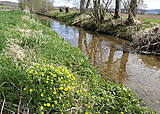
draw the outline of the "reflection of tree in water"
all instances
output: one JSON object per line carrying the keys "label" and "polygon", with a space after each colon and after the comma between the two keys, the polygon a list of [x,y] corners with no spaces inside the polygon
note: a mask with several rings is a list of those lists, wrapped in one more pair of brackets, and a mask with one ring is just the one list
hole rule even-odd
{"label": "reflection of tree in water", "polygon": [[[87,55],[93,66],[98,65],[99,68],[103,77],[107,80],[119,82],[121,85],[127,76],[128,78],[126,71],[126,64],[128,60],[129,53],[127,53],[123,52],[122,56],[116,61],[114,61],[114,56],[116,51],[117,50],[111,47],[104,46],[102,43],[102,39],[98,37],[95,35],[91,35],[90,38],[92,40],[87,40],[87,37],[90,37],[86,35],[87,34],[83,32],[83,29],[80,29],[79,31],[78,48],[86,52]],[[115,43],[111,43],[111,46],[117,45]],[[107,62],[103,62],[107,59],[105,58],[108,58],[108,60]],[[110,50],[109,55],[109,57],[107,52]],[[83,45],[83,40],[84,42],[84,48]]]}
{"label": "reflection of tree in water", "polygon": [[128,77],[126,71],[126,63],[128,62],[128,58],[129,54],[127,51],[127,53],[123,51],[123,52],[120,62],[120,67],[118,71],[118,74],[119,78],[118,76],[119,84],[123,84],[123,80],[126,80],[124,79]]}
{"label": "reflection of tree in water", "polygon": [[145,65],[149,68],[157,67],[157,71],[158,70],[160,69],[160,64],[157,63],[160,63],[160,59],[159,61],[156,57],[147,55],[138,55],[138,57],[142,60],[144,64],[147,64]]}

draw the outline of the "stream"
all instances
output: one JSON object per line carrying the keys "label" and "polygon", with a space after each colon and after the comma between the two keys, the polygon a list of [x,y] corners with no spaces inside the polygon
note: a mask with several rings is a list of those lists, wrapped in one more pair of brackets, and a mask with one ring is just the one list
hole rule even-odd
{"label": "stream", "polygon": [[92,66],[97,66],[100,70],[101,74],[105,80],[109,80],[116,83],[125,85],[127,87],[131,89],[134,94],[136,98],[142,98],[144,102],[144,104],[143,105],[148,107],[152,110],[158,112],[156,113],[160,113],[160,58],[154,56],[148,55],[142,55],[132,52],[127,52],[122,49],[126,48],[130,48],[127,46],[130,42],[115,37],[99,33],[92,31],[86,30],[82,28],[73,26],[69,26],[62,22],[43,16],[36,15],[36,17],[42,21],[46,22],[51,24],[51,29],[56,32],[68,42],[73,46],[79,48],[87,57],[91,62]]}

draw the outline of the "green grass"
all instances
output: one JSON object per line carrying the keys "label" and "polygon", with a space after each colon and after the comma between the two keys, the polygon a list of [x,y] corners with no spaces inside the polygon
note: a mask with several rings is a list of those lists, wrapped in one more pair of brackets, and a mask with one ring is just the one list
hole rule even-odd
{"label": "green grass", "polygon": [[135,19],[143,20],[148,23],[152,22],[155,23],[160,23],[160,20],[158,19],[154,19],[142,18],[138,18],[138,17]]}
{"label": "green grass", "polygon": [[5,107],[2,112],[6,114],[11,114],[11,111],[17,113],[19,108],[22,114],[29,109],[29,113],[42,113],[40,114],[52,113],[56,114],[63,113],[67,114],[74,113],[90,114],[101,113],[120,114],[127,113],[139,113],[137,114],[147,113],[149,114],[154,112],[140,105],[141,101],[140,99],[136,99],[131,90],[121,85],[118,85],[109,81],[105,82],[99,74],[98,68],[90,66],[90,63],[78,48],[73,47],[56,33],[49,28],[48,24],[43,23],[36,19],[33,15],[26,13],[22,11],[6,11],[4,12],[0,12],[0,30],[1,40],[0,40],[3,45],[0,45],[0,100],[1,104],[5,103]]}

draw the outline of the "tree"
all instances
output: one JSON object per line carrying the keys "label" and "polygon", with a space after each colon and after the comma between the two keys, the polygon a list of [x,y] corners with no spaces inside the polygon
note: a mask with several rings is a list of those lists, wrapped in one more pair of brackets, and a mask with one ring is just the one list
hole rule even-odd
{"label": "tree", "polygon": [[125,0],[123,3],[124,7],[128,12],[128,22],[130,23],[134,23],[135,22],[136,12],[138,5],[139,5],[144,2],[142,1],[144,0]]}
{"label": "tree", "polygon": [[116,18],[120,17],[119,14],[120,16],[121,8],[121,0],[116,0],[116,2],[115,13],[114,18]]}
{"label": "tree", "polygon": [[47,13],[53,9],[53,2],[55,1],[51,0],[19,0],[19,4],[21,9],[24,10],[25,10],[27,6],[31,12],[36,12]]}
{"label": "tree", "polygon": [[85,11],[85,0],[81,0],[80,3],[80,12],[82,15]]}

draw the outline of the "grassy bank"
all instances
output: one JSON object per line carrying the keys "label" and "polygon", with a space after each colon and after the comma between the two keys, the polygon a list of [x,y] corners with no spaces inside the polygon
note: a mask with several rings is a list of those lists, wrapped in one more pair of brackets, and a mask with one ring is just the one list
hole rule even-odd
{"label": "grassy bank", "polygon": [[79,15],[79,12],[72,12],[68,13],[62,12],[61,13],[57,11],[53,11],[48,14],[41,14],[43,15],[54,18],[67,23],[67,24],[80,26],[86,28],[86,29],[90,29],[95,31],[100,32],[118,37],[119,38],[125,39],[131,41],[131,47],[132,47],[137,50],[138,53],[160,55],[160,45],[159,40],[160,30],[159,32],[160,26],[160,21],[155,19],[140,18],[136,18],[136,20],[134,24],[132,24],[128,23],[127,18],[127,16],[122,16],[121,18],[115,19],[111,16],[112,18],[112,22],[106,15],[103,22],[96,25],[94,24],[94,20],[92,19],[90,15],[86,14]]}
{"label": "grassy bank", "polygon": [[60,114],[80,113],[84,114],[107,113],[113,114],[136,113],[140,114],[143,113],[155,113],[150,110],[140,105],[141,101],[140,99],[136,99],[131,90],[120,85],[113,83],[109,82],[105,82],[99,74],[99,72],[97,68],[91,66],[89,62],[79,49],[72,46],[62,38],[60,38],[58,34],[50,29],[48,24],[43,23],[36,19],[33,15],[26,13],[22,11],[10,11],[6,12],[1,11],[0,14],[0,60],[0,100],[1,104],[0,108],[3,113],[8,114],[15,112],[16,113],[39,113],[44,114],[51,113]]}

